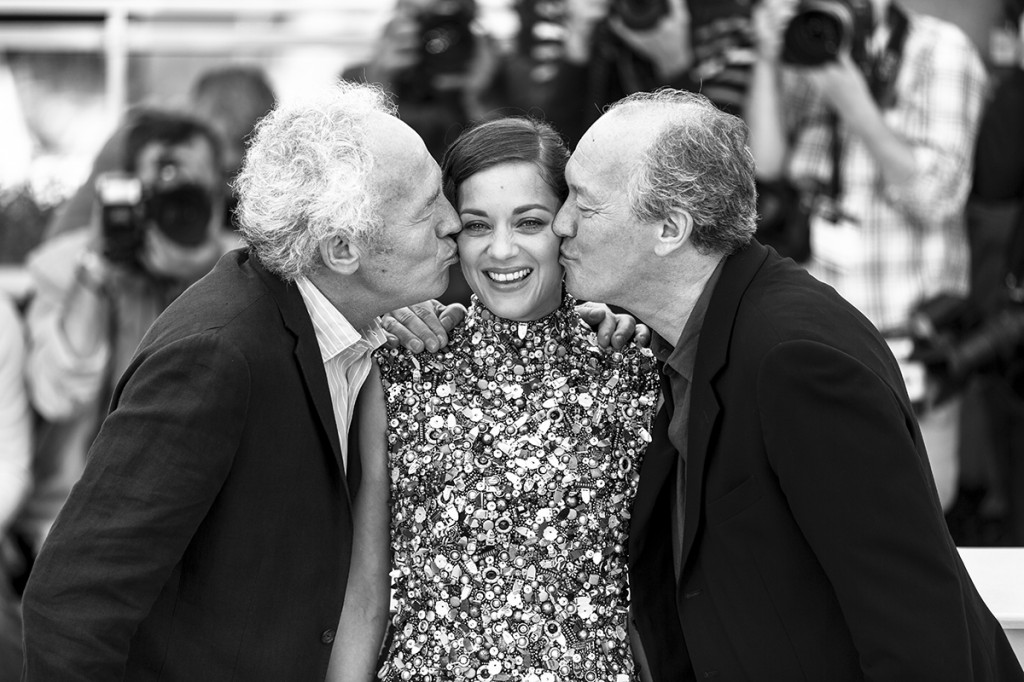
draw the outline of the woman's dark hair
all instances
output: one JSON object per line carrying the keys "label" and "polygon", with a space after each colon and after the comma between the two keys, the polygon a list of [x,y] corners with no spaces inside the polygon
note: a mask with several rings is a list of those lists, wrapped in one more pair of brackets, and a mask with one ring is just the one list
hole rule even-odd
{"label": "woman's dark hair", "polygon": [[569,150],[560,135],[547,123],[534,119],[522,117],[508,117],[482,123],[463,132],[447,149],[442,160],[443,191],[446,197],[457,210],[459,189],[462,183],[472,175],[501,164],[512,162],[526,162],[534,164],[538,169],[543,179],[561,202],[569,195],[563,172],[569,156]]}

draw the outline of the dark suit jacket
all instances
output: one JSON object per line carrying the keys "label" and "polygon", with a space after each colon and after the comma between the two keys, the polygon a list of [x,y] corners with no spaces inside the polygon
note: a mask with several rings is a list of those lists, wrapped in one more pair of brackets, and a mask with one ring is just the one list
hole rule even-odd
{"label": "dark suit jacket", "polygon": [[305,681],[324,679],[346,584],[352,537],[350,504],[328,386],[314,330],[299,291],[267,272],[243,250],[227,254],[210,274],[187,291],[154,323],[116,389],[110,412],[91,450],[86,470],[62,511],[32,571],[24,602],[27,680],[40,681]]}
{"label": "dark suit jacket", "polygon": [[1024,678],[999,625],[978,596],[946,529],[922,441],[896,361],[873,326],[830,288],[813,279],[798,266],[755,242],[726,261],[701,331],[691,394],[681,576],[677,582],[671,557],[670,520],[677,455],[667,439],[667,414],[659,415],[641,473],[630,537],[630,571],[634,616],[655,680],[676,682],[691,679],[838,682],[859,680],[1006,681]]}

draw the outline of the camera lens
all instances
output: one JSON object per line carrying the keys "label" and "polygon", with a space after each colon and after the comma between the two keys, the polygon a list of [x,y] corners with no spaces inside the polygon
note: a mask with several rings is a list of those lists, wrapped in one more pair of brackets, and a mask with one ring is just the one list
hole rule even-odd
{"label": "camera lens", "polygon": [[804,66],[818,66],[836,59],[840,53],[851,44],[853,29],[853,20],[849,9],[839,2],[808,2],[801,5],[784,32],[782,60],[787,63]]}
{"label": "camera lens", "polygon": [[185,246],[197,246],[205,240],[212,213],[212,201],[207,190],[198,184],[190,183],[167,188],[158,188],[148,197],[145,207],[146,217],[154,222],[158,229],[178,244]]}

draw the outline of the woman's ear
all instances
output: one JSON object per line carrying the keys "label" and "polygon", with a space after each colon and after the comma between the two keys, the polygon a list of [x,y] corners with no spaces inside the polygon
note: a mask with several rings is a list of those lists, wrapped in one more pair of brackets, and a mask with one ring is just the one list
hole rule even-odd
{"label": "woman's ear", "polygon": [[672,212],[657,224],[658,231],[655,252],[657,256],[665,256],[675,251],[684,245],[690,238],[693,228],[693,220],[689,212],[682,210],[677,210]]}
{"label": "woman's ear", "polygon": [[334,272],[345,275],[351,275],[358,270],[361,252],[360,247],[352,243],[348,238],[339,235],[331,237],[320,242],[320,253],[325,267]]}

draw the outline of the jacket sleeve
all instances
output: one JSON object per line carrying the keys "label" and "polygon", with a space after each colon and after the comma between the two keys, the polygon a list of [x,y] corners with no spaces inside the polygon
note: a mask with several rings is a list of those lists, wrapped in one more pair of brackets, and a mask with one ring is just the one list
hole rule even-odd
{"label": "jacket sleeve", "polygon": [[921,679],[960,682],[971,679],[971,649],[954,546],[946,531],[935,488],[916,424],[898,391],[859,360],[832,347],[809,341],[794,341],[780,344],[767,353],[757,374],[757,399],[768,455],[794,517],[833,586],[859,655],[865,681]]}
{"label": "jacket sleeve", "polygon": [[60,514],[36,562],[24,597],[25,680],[122,680],[131,638],[153,605],[228,476],[241,438],[250,389],[249,369],[239,350],[212,331],[172,343],[153,353],[142,352],[122,378],[114,397],[114,406],[91,450],[85,472]]}

